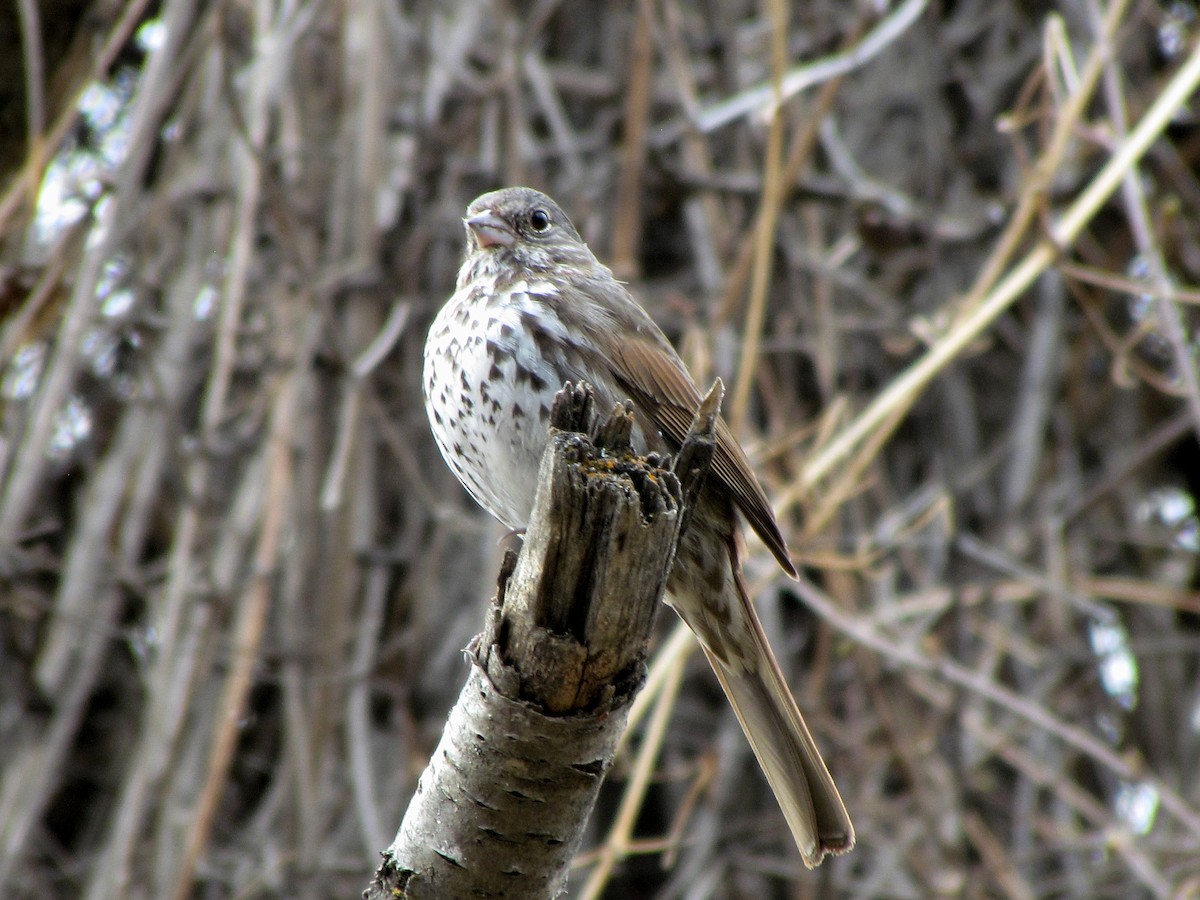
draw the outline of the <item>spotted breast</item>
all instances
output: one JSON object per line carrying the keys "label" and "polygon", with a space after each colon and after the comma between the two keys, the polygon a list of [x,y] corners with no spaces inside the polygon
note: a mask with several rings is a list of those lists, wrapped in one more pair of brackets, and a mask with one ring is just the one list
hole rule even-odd
{"label": "spotted breast", "polygon": [[524,527],[530,513],[541,456],[546,442],[550,407],[563,382],[582,378],[570,338],[552,307],[558,290],[546,280],[505,279],[496,272],[482,272],[476,277],[462,279],[455,293],[436,318],[429,333],[424,360],[424,394],[434,437],[447,463],[477,502],[509,528]]}

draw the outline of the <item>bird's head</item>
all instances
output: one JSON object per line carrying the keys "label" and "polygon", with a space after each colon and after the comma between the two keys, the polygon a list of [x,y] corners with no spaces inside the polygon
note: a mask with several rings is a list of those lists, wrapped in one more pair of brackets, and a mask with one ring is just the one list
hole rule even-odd
{"label": "bird's head", "polygon": [[593,264],[595,259],[566,215],[554,200],[542,193],[528,187],[510,187],[482,195],[470,204],[463,220],[467,236],[468,254],[493,254],[503,257],[528,271],[542,270],[557,266]]}

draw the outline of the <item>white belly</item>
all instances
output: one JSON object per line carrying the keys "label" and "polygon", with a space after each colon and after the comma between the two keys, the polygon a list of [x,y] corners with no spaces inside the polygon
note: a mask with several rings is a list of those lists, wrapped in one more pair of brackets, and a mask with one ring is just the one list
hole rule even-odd
{"label": "white belly", "polygon": [[[448,465],[477,502],[509,528],[525,527],[532,507],[540,463],[547,438],[549,411],[555,395],[566,379],[578,380],[578,373],[560,371],[549,377],[540,353],[522,320],[535,310],[542,311],[553,289],[548,285],[517,284],[504,305],[484,300],[494,292],[459,292],[444,306],[431,327],[424,358],[424,393],[434,437]],[[556,317],[541,315],[538,326],[553,337],[564,337]]]}

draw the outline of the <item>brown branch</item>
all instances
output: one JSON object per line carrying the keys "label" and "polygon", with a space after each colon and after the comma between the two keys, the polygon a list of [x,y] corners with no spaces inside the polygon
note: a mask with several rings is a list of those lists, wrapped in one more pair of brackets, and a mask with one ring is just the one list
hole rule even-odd
{"label": "brown branch", "polygon": [[395,838],[365,898],[474,896],[553,897],[561,892],[635,695],[643,683],[648,642],[681,530],[684,497],[693,497],[711,462],[716,407],[721,389],[718,382],[682,451],[679,477],[660,458],[639,458],[631,452],[632,410],[622,404],[587,438],[592,413],[591,388],[566,386],[556,400],[534,508],[520,557],[506,559],[485,630],[470,650],[472,670]]}

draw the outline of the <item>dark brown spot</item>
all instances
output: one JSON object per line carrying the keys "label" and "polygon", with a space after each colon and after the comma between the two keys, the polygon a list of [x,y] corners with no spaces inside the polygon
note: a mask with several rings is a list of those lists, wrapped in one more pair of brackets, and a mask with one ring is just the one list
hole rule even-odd
{"label": "dark brown spot", "polygon": [[541,324],[538,318],[531,313],[523,313],[522,318],[522,323],[528,335],[534,342],[542,356],[548,359],[554,358],[560,349],[558,342]]}

